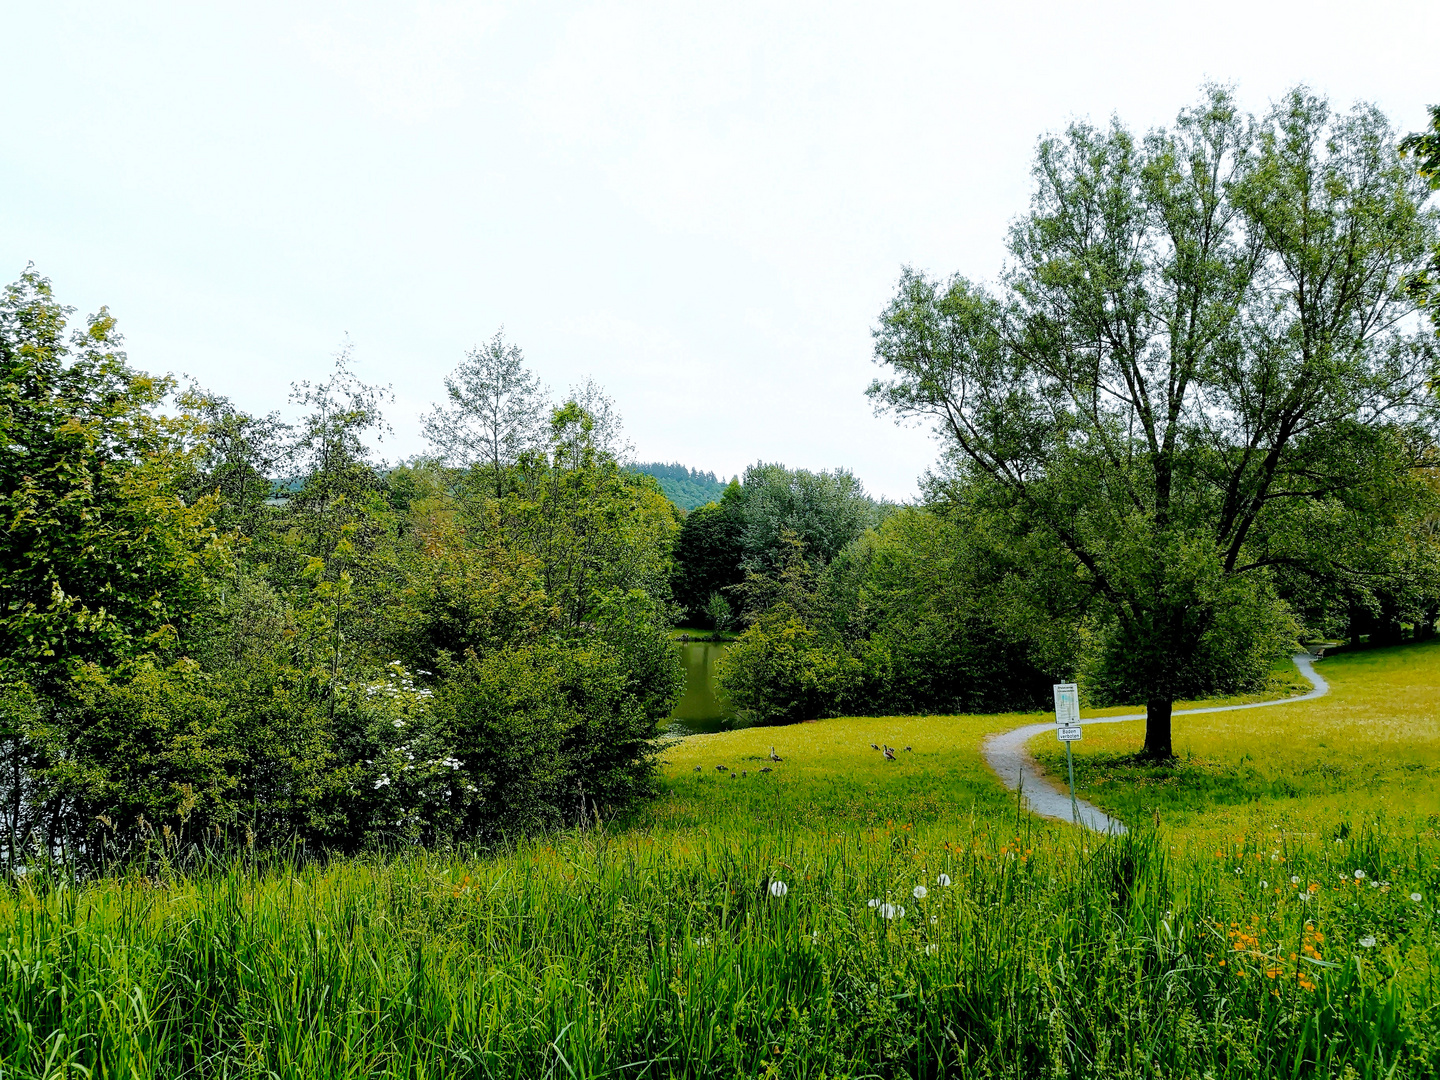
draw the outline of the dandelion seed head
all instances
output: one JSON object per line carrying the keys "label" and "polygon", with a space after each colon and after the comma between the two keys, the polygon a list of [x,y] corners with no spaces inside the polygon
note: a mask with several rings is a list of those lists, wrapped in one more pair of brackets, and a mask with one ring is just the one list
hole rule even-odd
{"label": "dandelion seed head", "polygon": [[1359,940],[1358,944],[1362,947],[1367,949],[1372,948],[1376,945],[1376,938],[1372,935],[1368,935]]}
{"label": "dandelion seed head", "polygon": [[788,892],[788,886],[782,880],[773,880],[769,887],[769,892],[771,896],[778,899],[785,897]]}
{"label": "dandelion seed head", "polygon": [[1414,902],[1419,903],[1422,899],[1422,894],[1418,892],[1412,892],[1410,895],[1410,899]]}
{"label": "dandelion seed head", "polygon": [[1356,869],[1353,874],[1355,880],[1364,880],[1366,876],[1364,870]]}
{"label": "dandelion seed head", "polygon": [[913,895],[916,899],[924,899],[928,894],[927,888],[923,885],[916,885],[912,891]]}
{"label": "dandelion seed head", "polygon": [[949,875],[944,873],[940,873],[937,878],[937,884],[943,887],[948,887],[951,885],[952,881]]}

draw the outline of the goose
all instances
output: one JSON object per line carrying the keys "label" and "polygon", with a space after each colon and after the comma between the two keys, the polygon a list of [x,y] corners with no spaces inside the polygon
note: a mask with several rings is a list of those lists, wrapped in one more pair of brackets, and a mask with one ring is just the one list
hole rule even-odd
{"label": "goose", "polygon": [[886,745],[883,749],[884,757],[888,760],[896,760],[895,754],[893,749]]}
{"label": "goose", "polygon": [[773,744],[769,756],[769,760],[776,763],[783,761],[781,757],[777,755]]}

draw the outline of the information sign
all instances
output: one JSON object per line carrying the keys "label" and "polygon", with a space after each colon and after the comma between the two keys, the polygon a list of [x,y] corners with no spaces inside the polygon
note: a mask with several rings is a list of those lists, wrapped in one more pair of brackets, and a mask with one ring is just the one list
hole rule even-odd
{"label": "information sign", "polygon": [[1081,739],[1078,686],[1074,683],[1053,684],[1055,712],[1058,740],[1066,745],[1067,767],[1073,820],[1076,824],[1080,823],[1078,804],[1075,794],[1073,758],[1071,743]]}
{"label": "information sign", "polygon": [[1053,684],[1056,724],[1062,727],[1071,727],[1080,724],[1078,685],[1073,683]]}

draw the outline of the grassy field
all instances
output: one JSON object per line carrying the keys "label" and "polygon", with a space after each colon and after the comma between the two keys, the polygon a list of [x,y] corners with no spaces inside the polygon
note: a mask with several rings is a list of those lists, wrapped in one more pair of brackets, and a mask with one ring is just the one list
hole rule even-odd
{"label": "grassy field", "polygon": [[[269,858],[180,866],[158,851],[146,871],[78,886],[35,873],[0,895],[0,1079],[75,1077],[1073,1077],[1434,1076],[1440,1064],[1440,1006],[1433,958],[1440,954],[1440,842],[1433,829],[1433,700],[1440,685],[1440,650],[1419,646],[1326,660],[1333,697],[1304,705],[1176,721],[1184,761],[1168,775],[1136,774],[1121,756],[1139,745],[1131,725],[1089,729],[1082,744],[1086,793],[1137,826],[1129,837],[1110,841],[1025,817],[977,757],[983,735],[1035,717],[859,718],[692,737],[665,748],[666,793],[638,818],[481,856],[419,854],[296,865]],[[898,747],[898,761],[886,763],[870,742]]]}
{"label": "grassy field", "polygon": [[[1135,764],[1132,757],[1143,741],[1143,722],[1086,727],[1083,741],[1075,745],[1077,790],[1083,797],[1131,822],[1158,814],[1175,830],[1186,835],[1231,830],[1238,824],[1304,828],[1307,822],[1326,821],[1341,829],[1379,818],[1427,830],[1440,821],[1440,641],[1338,654],[1319,663],[1318,670],[1332,686],[1328,697],[1300,704],[1174,719],[1176,763],[1160,768]],[[1051,770],[1063,768],[1064,753],[1051,733],[1032,741],[1032,752]]]}

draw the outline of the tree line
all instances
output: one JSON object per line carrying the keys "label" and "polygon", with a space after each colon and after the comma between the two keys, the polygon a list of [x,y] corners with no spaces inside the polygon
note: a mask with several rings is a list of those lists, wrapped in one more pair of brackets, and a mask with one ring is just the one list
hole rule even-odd
{"label": "tree line", "polygon": [[648,463],[635,463],[630,466],[633,470],[654,477],[660,484],[666,496],[680,508],[688,511],[710,502],[722,494],[726,485],[714,473],[691,468],[679,463],[652,462]]}
{"label": "tree line", "polygon": [[11,864],[38,850],[90,863],[146,843],[281,844],[348,850],[380,844],[498,839],[507,833],[583,822],[619,811],[654,790],[653,737],[684,679],[670,641],[669,551],[681,517],[653,480],[622,467],[623,437],[613,403],[591,382],[554,404],[502,336],[471,352],[447,382],[447,398],[425,418],[434,458],[388,467],[377,456],[389,391],[358,380],[346,351],[327,380],[292,387],[299,422],[246,414],[225,398],[132,369],[108,311],[76,328],[48,282],[31,269],[0,297],[0,494],[7,526],[0,549],[0,841]]}

